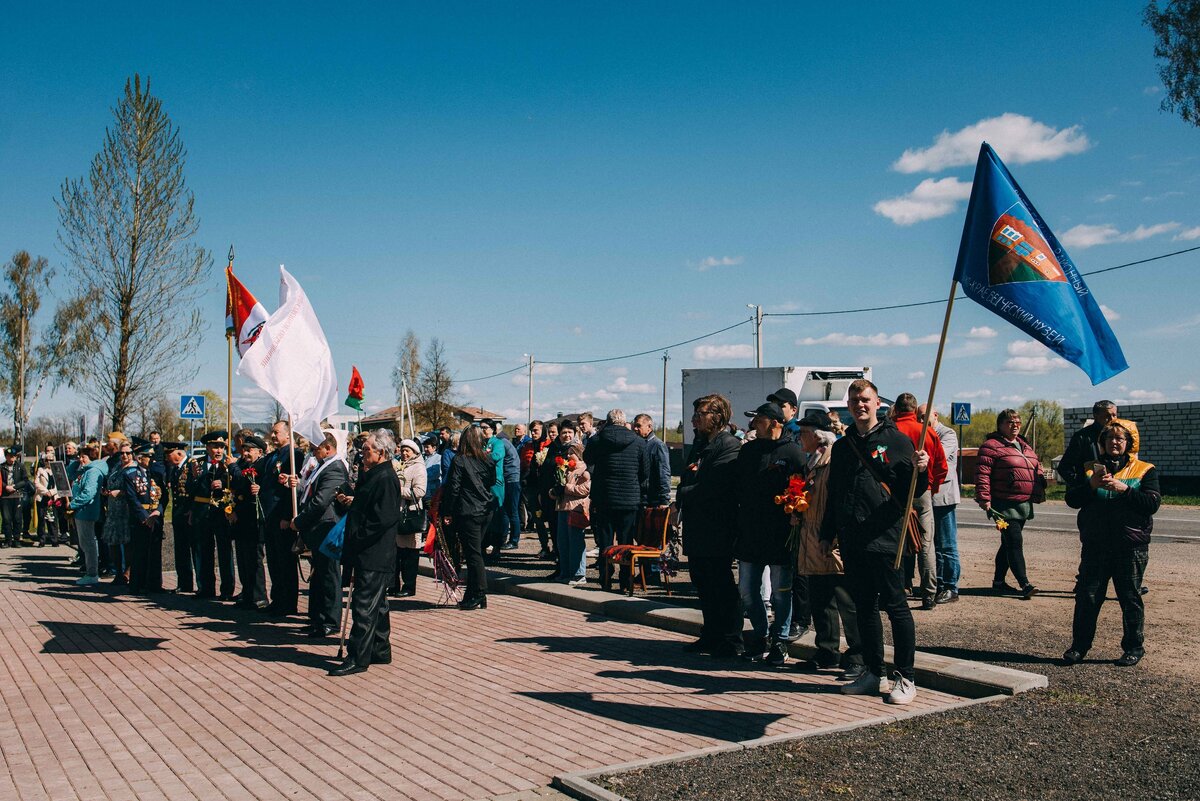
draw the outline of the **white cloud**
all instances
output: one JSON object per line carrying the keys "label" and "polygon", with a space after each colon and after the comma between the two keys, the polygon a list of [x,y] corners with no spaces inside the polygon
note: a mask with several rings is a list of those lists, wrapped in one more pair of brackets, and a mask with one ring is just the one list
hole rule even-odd
{"label": "white cloud", "polygon": [[590,375],[595,374],[596,368],[591,365],[584,364],[579,366],[579,373],[582,375]]}
{"label": "white cloud", "polygon": [[460,384],[455,387],[455,391],[460,394],[464,396],[468,396],[472,395],[474,391],[472,386],[469,384]]}
{"label": "white cloud", "polygon": [[1196,226],[1182,231],[1175,236],[1173,240],[1182,241],[1188,241],[1200,239],[1200,226]]}
{"label": "white cloud", "polygon": [[1120,313],[1109,307],[1104,304],[1100,304],[1100,308],[1106,320],[1112,322],[1121,319]]}
{"label": "white cloud", "polygon": [[906,375],[906,379],[911,380],[921,379],[926,377],[926,372],[922,370],[910,372]]}
{"label": "white cloud", "polygon": [[1152,96],[1156,95],[1161,91],[1161,87],[1157,85],[1151,85],[1143,88],[1142,93],[1147,96]]}
{"label": "white cloud", "polygon": [[1169,337],[1176,337],[1186,335],[1191,335],[1193,330],[1200,328],[1200,314],[1198,314],[1177,322],[1160,326],[1149,331],[1148,333],[1154,336]]}
{"label": "white cloud", "polygon": [[600,401],[615,401],[619,399],[618,395],[602,388],[592,393],[582,393],[576,397],[580,401],[587,401],[591,400]]}
{"label": "white cloud", "polygon": [[801,346],[824,345],[854,347],[864,346],[875,347],[882,347],[936,344],[939,340],[939,336],[934,334],[918,337],[911,337],[906,333],[901,332],[892,334],[882,333],[867,335],[855,335],[840,333],[831,333],[818,338],[808,337],[796,340],[796,345]]}
{"label": "white cloud", "polygon": [[534,367],[534,372],[535,376],[546,375],[561,375],[565,370],[565,366],[561,364],[538,363],[535,358]]}
{"label": "white cloud", "polygon": [[610,367],[606,369],[608,373],[614,376],[628,376],[628,368],[624,367]]}
{"label": "white cloud", "polygon": [[996,117],[984,119],[953,133],[945,130],[935,138],[934,144],[925,149],[907,149],[892,167],[900,173],[937,172],[947,168],[975,164],[981,143],[987,140],[1006,163],[1019,164],[1057,159],[1063,156],[1081,153],[1090,147],[1090,142],[1078,125],[1060,130],[1036,121],[1029,117],[1009,112]]}
{"label": "white cloud", "polygon": [[1004,366],[1007,371],[1011,372],[1038,375],[1049,373],[1053,370],[1068,367],[1069,363],[1063,359],[1055,357],[1038,356],[1034,357],[1024,356],[1018,356],[1007,359]]}
{"label": "white cloud", "polygon": [[971,185],[962,181],[954,176],[941,179],[925,179],[907,194],[877,202],[872,208],[876,213],[888,218],[898,225],[907,225],[948,215],[955,211],[959,201],[967,199],[970,195]]}
{"label": "white cloud", "polygon": [[696,263],[688,262],[688,266],[693,267],[701,272],[707,271],[717,267],[741,265],[744,261],[744,256],[709,256]]}
{"label": "white cloud", "polygon": [[737,345],[702,345],[694,347],[692,355],[695,361],[716,361],[753,358],[754,354],[753,346],[746,344]]}
{"label": "white cloud", "polygon": [[967,335],[967,339],[990,339],[998,336],[997,331],[989,326],[973,326]]}
{"label": "white cloud", "polygon": [[1098,225],[1078,225],[1066,231],[1060,239],[1064,246],[1080,249],[1117,242],[1136,242],[1167,233],[1181,227],[1178,222],[1168,222],[1148,226],[1139,224],[1134,230],[1122,233],[1116,226],[1110,224]]}
{"label": "white cloud", "polygon": [[1111,193],[1107,193],[1096,198],[1095,203],[1105,203],[1115,199],[1118,195]]}
{"label": "white cloud", "polygon": [[1156,390],[1145,390],[1137,389],[1129,392],[1130,399],[1140,401],[1156,402],[1163,400],[1165,396],[1163,392]]}
{"label": "white cloud", "polygon": [[637,394],[653,394],[658,392],[659,388],[647,383],[629,384],[625,376],[618,376],[613,384],[610,385],[607,390],[614,393]]}
{"label": "white cloud", "polygon": [[948,351],[947,355],[954,358],[971,357],[982,355],[990,350],[990,344],[984,340],[976,339],[969,339]]}
{"label": "white cloud", "polygon": [[1011,341],[1007,347],[1008,354],[1012,356],[1049,356],[1052,352],[1043,344],[1034,340],[1026,340]]}
{"label": "white cloud", "polygon": [[989,398],[992,394],[990,390],[984,389],[972,391],[954,393],[954,397],[969,400],[982,399]]}
{"label": "white cloud", "polygon": [[1007,395],[999,397],[1001,401],[1007,403],[1018,404],[1022,403],[1026,400],[1025,396],[1019,395]]}
{"label": "white cloud", "polygon": [[1200,386],[1193,382],[1190,382],[1186,384],[1179,387],[1180,390],[1184,392],[1195,392],[1200,391]]}
{"label": "white cloud", "polygon": [[580,326],[575,326],[571,329],[571,333],[576,336],[582,336],[584,332],[583,328]]}

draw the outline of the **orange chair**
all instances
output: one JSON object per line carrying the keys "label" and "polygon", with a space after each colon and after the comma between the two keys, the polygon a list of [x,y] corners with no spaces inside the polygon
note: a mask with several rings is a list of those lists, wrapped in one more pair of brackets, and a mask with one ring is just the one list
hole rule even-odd
{"label": "orange chair", "polygon": [[[673,520],[671,508],[646,508],[639,521],[634,544],[616,545],[610,547],[602,554],[601,579],[602,587],[607,591],[611,588],[613,565],[620,567],[620,588],[630,596],[634,595],[634,571],[641,561],[661,559],[663,551],[667,547]],[[643,564],[637,574],[643,592],[647,591],[645,576],[648,566]],[[661,575],[667,595],[671,595],[670,574],[662,570]]]}

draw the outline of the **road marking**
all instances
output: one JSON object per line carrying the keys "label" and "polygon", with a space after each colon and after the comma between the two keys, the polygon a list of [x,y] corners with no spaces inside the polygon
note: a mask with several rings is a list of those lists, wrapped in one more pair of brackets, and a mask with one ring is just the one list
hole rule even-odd
{"label": "road marking", "polygon": [[[1179,540],[1200,541],[1200,535],[1168,533],[1170,534],[1153,534],[1150,541]],[[1044,532],[1049,533],[1078,534],[1078,529],[1066,529],[1035,526],[1027,526],[1023,531],[1038,533]],[[994,528],[994,523],[978,523],[967,521],[959,521],[957,527],[978,528]]]}

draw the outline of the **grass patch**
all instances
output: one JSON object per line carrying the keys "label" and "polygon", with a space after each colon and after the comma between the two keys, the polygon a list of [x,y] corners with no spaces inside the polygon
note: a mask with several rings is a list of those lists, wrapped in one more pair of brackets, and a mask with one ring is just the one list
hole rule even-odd
{"label": "grass patch", "polygon": [[[1193,506],[1200,506],[1200,495],[1173,495],[1163,494],[1162,499],[1162,505]],[[1066,487],[1061,484],[1055,484],[1047,487],[1047,500],[1056,500],[1061,501],[1065,500]],[[962,487],[962,498],[974,498],[974,485],[966,485]]]}

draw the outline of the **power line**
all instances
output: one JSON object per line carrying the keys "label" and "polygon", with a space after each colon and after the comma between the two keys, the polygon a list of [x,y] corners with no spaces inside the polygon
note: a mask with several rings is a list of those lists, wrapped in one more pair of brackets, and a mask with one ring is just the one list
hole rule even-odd
{"label": "power line", "polygon": [[[931,305],[945,304],[945,300],[938,299],[926,301],[870,307],[806,312],[776,313],[764,313],[763,316],[780,317],[806,317],[861,313],[909,308]],[[1080,274],[1087,276],[1095,275],[1180,255],[1199,250],[1200,246],[1195,246],[1173,252],[1087,272]],[[965,295],[956,295],[956,300],[965,298]]]}

